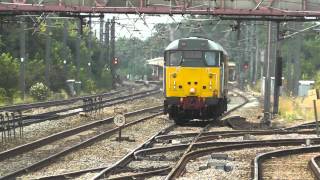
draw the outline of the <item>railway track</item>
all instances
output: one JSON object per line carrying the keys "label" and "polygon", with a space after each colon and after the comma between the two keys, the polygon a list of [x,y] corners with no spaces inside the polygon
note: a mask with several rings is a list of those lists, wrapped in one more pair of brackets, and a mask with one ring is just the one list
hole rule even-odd
{"label": "railway track", "polygon": [[[318,168],[315,161],[311,161],[316,154],[319,154],[320,145],[313,145],[315,146],[304,147],[300,147],[278,150],[261,154],[256,157],[254,161],[254,174],[252,178],[256,180],[265,179],[279,178],[290,179],[314,179],[316,178],[312,175],[312,171],[318,180],[319,178],[317,172]],[[310,169],[307,167],[309,162]],[[290,170],[287,169],[290,168]]]}
{"label": "railway track", "polygon": [[[134,153],[134,158],[122,162],[121,166],[115,165],[111,168],[106,169],[95,175],[94,179],[118,179],[141,178],[141,179],[154,176],[161,176],[160,179],[173,179],[180,178],[186,171],[187,164],[196,159],[214,153],[223,153],[243,151],[242,154],[247,151],[260,152],[282,148],[294,147],[298,147],[310,140],[315,145],[320,144],[320,139],[315,136],[315,131],[311,130],[300,130],[302,131],[277,129],[271,130],[240,130],[213,132],[207,132],[208,126],[207,126],[199,133],[162,134],[154,137],[153,147],[144,148],[139,150]],[[254,158],[255,152],[248,157],[245,155],[240,155],[243,159],[248,161],[246,172],[244,177],[247,179],[250,178],[250,157]],[[255,140],[249,138],[252,136],[258,139]],[[160,161],[160,164],[155,164],[154,161]],[[231,138],[237,138],[239,137],[243,138],[240,140]],[[240,106],[242,106],[248,102],[246,101]],[[248,135],[249,139],[243,139]],[[271,140],[275,137],[280,139]],[[240,108],[235,106],[234,110]],[[174,141],[179,143],[177,144],[173,144]],[[171,144],[171,145],[162,146],[165,144]],[[224,168],[229,167],[224,164]],[[265,137],[267,136],[273,136],[273,137]],[[212,165],[206,165],[207,167]],[[194,178],[192,175],[190,178]],[[148,161],[144,163],[143,161]]]}
{"label": "railway track", "polygon": [[317,180],[320,180],[320,155],[315,155],[317,156],[312,157],[310,161],[309,162],[309,166],[311,169],[313,174]]}
{"label": "railway track", "polygon": [[[111,167],[103,170],[92,179],[108,178],[109,179],[125,179],[129,177],[129,176],[137,178],[144,178],[150,176],[167,174],[166,175],[168,179],[175,178],[177,173],[179,173],[180,168],[184,162],[187,155],[194,147],[197,143],[198,139],[202,136],[215,121],[210,121],[206,126],[201,129],[199,133],[193,134],[195,135],[192,139],[191,143],[185,145],[185,149],[178,149],[179,152],[174,153],[176,156],[169,158],[169,162],[163,163],[166,165],[156,165],[151,162],[142,163],[146,156],[140,156],[139,153],[147,150],[154,149],[152,148],[148,149],[142,148],[137,151],[133,152],[134,157],[130,156],[132,159],[124,159],[120,162]],[[167,147],[157,148],[157,153],[161,153],[155,156],[151,157],[151,160],[155,159],[155,160],[168,159],[167,155],[168,156],[172,156],[173,151],[166,151]],[[248,101],[245,100],[244,102],[228,111],[225,116],[238,108],[239,108],[246,104]],[[152,141],[149,145],[153,144],[157,142],[158,137],[163,137],[164,135],[163,133],[159,133],[158,136],[153,137]],[[144,168],[138,167],[142,164],[146,165],[148,164],[148,168],[144,167]],[[113,175],[122,173],[126,173],[123,175],[119,175],[113,176]],[[169,154],[164,155],[163,152],[169,152]],[[178,156],[183,157],[177,159]],[[148,157],[147,160],[150,160]]]}
{"label": "railway track", "polygon": [[[68,172],[70,173],[64,173],[59,175],[47,176],[39,179],[62,179],[67,178],[74,177],[87,173],[99,172],[107,167],[102,168],[100,167],[98,168],[91,168],[78,171]],[[141,147],[145,148],[152,144],[152,142],[155,142],[154,138],[162,134],[167,134],[164,132],[168,132],[169,129],[174,129],[172,128],[176,126],[169,126],[171,127],[166,130],[163,130],[157,133],[157,136],[155,136],[145,143],[144,143],[138,148],[130,153],[124,158],[117,163],[116,164],[122,164],[124,161],[127,162],[129,157],[134,158],[134,153],[138,150],[143,148]],[[109,170],[106,171],[108,171],[118,167],[115,165],[114,168],[112,168],[113,166],[108,167]],[[161,169],[156,169],[154,170],[155,172],[153,173],[161,172]],[[167,167],[166,169],[167,171],[171,169]],[[132,158],[131,160],[133,160]],[[150,173],[149,171],[148,173]],[[140,174],[139,176],[141,176]]]}
{"label": "railway track", "polygon": [[[80,106],[69,107],[58,110],[53,111],[39,114],[30,116],[26,116],[21,119],[14,119],[7,121],[0,121],[0,130],[1,132],[4,128],[4,127],[8,128],[8,126],[18,127],[19,126],[26,126],[31,124],[43,122],[44,121],[56,119],[68,117],[87,111],[87,105],[78,105]],[[108,107],[129,101],[149,96],[156,94],[160,92],[161,91],[156,88],[155,89],[144,91],[138,92],[136,93],[118,97],[106,99],[98,102],[93,103],[91,106],[97,106],[101,109],[102,108]]]}
{"label": "railway track", "polygon": [[[0,153],[1,166],[6,168],[8,171],[4,173],[5,168],[1,169],[2,173],[2,177],[0,179],[7,179],[14,178],[23,174],[41,167],[46,166],[53,162],[57,158],[65,155],[74,151],[88,146],[95,142],[96,142],[117,132],[119,128],[111,124],[113,118],[109,118],[102,120],[98,121],[66,131],[55,134],[50,136],[25,145],[20,146],[10,150]],[[159,115],[163,112],[159,112],[163,106],[157,106],[149,108],[132,112],[125,114],[129,117],[134,116],[139,116],[138,120],[133,118],[122,128],[125,128],[144,121]],[[77,140],[72,143],[63,141],[68,137],[75,136],[89,130],[92,132],[94,128],[95,133],[86,134],[88,135],[80,141]],[[41,149],[45,146],[53,147],[57,146],[58,148],[50,149],[51,154],[44,154]],[[20,161],[23,157],[32,157],[33,162],[30,166],[30,160],[24,164]],[[12,167],[10,164],[10,162],[16,162]]]}
{"label": "railway track", "polygon": [[35,108],[46,108],[54,106],[58,106],[71,104],[84,99],[101,97],[105,98],[125,91],[125,89],[121,89],[113,92],[104,93],[95,95],[85,96],[67,99],[66,100],[62,100],[50,101],[33,103],[25,104],[21,104],[8,106],[0,107],[0,112],[3,111],[23,111]]}
{"label": "railway track", "polygon": [[[310,123],[288,128],[263,130],[233,130],[211,131],[210,125],[223,125],[229,123],[221,123],[211,122],[202,127],[193,128],[189,127],[178,127],[173,125],[163,129],[133,150],[116,163],[89,168],[84,168],[70,172],[45,176],[34,176],[38,179],[66,179],[70,178],[91,179],[133,179],[131,178],[143,179],[149,177],[158,177],[162,179],[189,178],[193,178],[198,175],[199,179],[204,178],[209,176],[215,178],[233,179],[235,176],[230,176],[231,172],[241,179],[248,179],[256,177],[257,168],[252,168],[251,160],[255,158],[257,153],[264,153],[268,151],[293,149],[320,147],[320,138],[316,137],[314,130],[306,127],[311,127]],[[245,105],[249,101],[244,100],[241,104],[231,109],[224,117],[239,108]],[[177,133],[171,133],[179,129],[185,129],[199,132]],[[222,157],[226,159],[216,161],[213,157],[216,153],[220,159]],[[318,160],[314,157],[313,164],[317,165]],[[259,163],[266,161],[262,158]],[[308,147],[304,144],[313,145]],[[305,153],[309,151],[302,150]],[[210,162],[207,158],[210,157]],[[310,161],[310,167],[312,166]]]}

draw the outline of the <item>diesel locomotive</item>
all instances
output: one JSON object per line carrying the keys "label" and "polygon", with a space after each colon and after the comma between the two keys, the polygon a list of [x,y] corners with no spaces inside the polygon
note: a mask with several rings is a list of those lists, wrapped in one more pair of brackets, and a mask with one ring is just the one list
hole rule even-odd
{"label": "diesel locomotive", "polygon": [[197,37],[192,37],[175,40],[166,47],[164,54],[164,71],[163,75],[164,97],[164,114],[168,113],[170,118],[174,120],[176,124],[182,124],[191,119],[198,119],[202,120],[211,119],[215,119],[227,110],[228,78],[228,55],[221,45],[211,40]]}

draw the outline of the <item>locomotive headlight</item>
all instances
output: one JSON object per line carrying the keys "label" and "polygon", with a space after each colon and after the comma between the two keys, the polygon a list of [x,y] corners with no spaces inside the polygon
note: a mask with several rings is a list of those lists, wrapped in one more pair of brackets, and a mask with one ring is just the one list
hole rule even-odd
{"label": "locomotive headlight", "polygon": [[211,73],[209,73],[209,77],[210,79],[213,78],[213,74]]}
{"label": "locomotive headlight", "polygon": [[195,88],[190,88],[190,94],[195,94],[196,91]]}
{"label": "locomotive headlight", "polygon": [[176,72],[175,74],[174,72],[172,75],[172,78],[176,78],[177,76]]}

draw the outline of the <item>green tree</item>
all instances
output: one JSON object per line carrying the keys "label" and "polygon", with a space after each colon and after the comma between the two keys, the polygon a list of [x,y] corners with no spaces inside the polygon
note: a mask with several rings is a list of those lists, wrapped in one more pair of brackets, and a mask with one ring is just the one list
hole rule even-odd
{"label": "green tree", "polygon": [[7,96],[12,100],[14,94],[17,90],[18,89],[19,75],[19,67],[18,60],[13,58],[9,53],[4,53],[0,55],[0,88],[3,88],[5,91]]}

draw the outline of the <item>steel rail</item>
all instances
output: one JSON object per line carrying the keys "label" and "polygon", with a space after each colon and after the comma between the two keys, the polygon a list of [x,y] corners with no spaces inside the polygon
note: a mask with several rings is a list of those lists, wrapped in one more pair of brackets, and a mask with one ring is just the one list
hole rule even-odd
{"label": "steel rail", "polygon": [[[60,132],[57,133],[26,144],[4,151],[0,153],[0,161],[5,159],[10,158],[37,148],[58,140],[64,138],[74,135],[79,133],[110,122],[113,120],[113,117],[108,117],[108,118],[101,120],[95,121],[91,123],[87,124],[77,127]],[[127,113],[126,112],[125,116],[131,116],[154,110],[156,110],[162,108],[162,106],[156,106],[152,107]]]}
{"label": "steel rail", "polygon": [[[289,145],[298,145],[305,144],[307,140],[309,140],[314,144],[320,144],[320,138],[303,138],[301,139],[287,139],[267,140],[259,140],[239,141],[221,141],[219,142],[215,141],[199,142],[195,143],[193,149],[194,151],[203,149],[204,148],[213,148],[221,146],[239,145],[244,144],[251,143],[255,143],[276,144],[283,144],[285,143]],[[147,155],[151,155],[159,153],[163,153],[173,151],[184,150],[189,146],[189,142],[185,144],[171,145],[170,146],[162,147],[157,147],[149,148],[138,150],[135,154],[136,158],[142,158]]]}
{"label": "steel rail", "polygon": [[[28,116],[24,117],[23,120],[22,125],[25,126],[36,123],[39,123],[44,121],[56,119],[60,118],[69,117],[81,113],[79,112],[84,112],[84,107],[86,107],[86,105],[79,105],[81,106],[72,107],[54,111],[44,113],[36,115]],[[154,90],[145,91],[132,94],[124,96],[108,99],[101,102],[92,103],[94,104],[92,105],[102,104],[101,107],[102,108],[108,107],[114,105],[126,102],[130,100],[133,100],[153,95],[159,93],[160,91],[156,89],[152,89]],[[68,112],[69,111],[75,110],[78,109],[80,111],[68,113],[63,115],[59,115],[58,113]],[[20,119],[9,120],[10,123],[18,123]],[[7,122],[9,121],[2,121],[1,123],[0,121],[0,125],[9,123]],[[4,129],[0,129],[1,132]],[[41,119],[36,119],[39,118]]]}
{"label": "steel rail", "polygon": [[43,108],[47,108],[53,106],[57,106],[69,104],[78,101],[88,98],[95,98],[100,96],[105,97],[114,95],[125,91],[125,89],[124,89],[113,92],[98,94],[86,96],[77,97],[64,100],[57,100],[51,101],[41,102],[26,104],[19,104],[15,105],[7,106],[0,107],[0,112],[3,111],[11,111],[26,110],[34,108],[38,108],[42,107]]}
{"label": "steel rail", "polygon": [[320,145],[316,145],[318,146],[305,147],[293,148],[292,149],[278,150],[261,154],[255,157],[254,162],[253,172],[252,179],[256,180],[260,180],[264,179],[262,177],[263,172],[261,166],[263,161],[276,157],[286,156],[295,154],[299,154],[312,152],[319,151],[320,149]]}
{"label": "steel rail", "polygon": [[80,5],[61,6],[58,4],[50,4],[42,5],[27,4],[5,3],[0,3],[0,12],[5,13],[14,13],[29,12],[38,13],[42,12],[49,13],[64,13],[79,14],[84,13],[88,14],[93,14],[110,13],[115,14],[119,13],[132,14],[170,14],[168,15],[177,14],[186,14],[209,15],[215,15],[221,17],[230,17],[238,18],[242,17],[244,18],[257,17],[261,20],[277,18],[281,20],[289,20],[292,18],[296,19],[297,18],[304,20],[308,20],[307,16],[316,17],[315,21],[319,16],[319,11],[310,11],[302,9],[295,11],[289,11],[284,9],[270,8],[261,8],[257,10],[247,9],[220,8],[197,7],[193,8],[178,7],[172,8],[173,7],[155,6],[129,7],[109,7],[111,6],[103,7],[79,6]]}
{"label": "steel rail", "polygon": [[[200,139],[212,136],[213,137],[217,138],[216,139],[221,138],[238,136],[247,134],[254,135],[260,135],[279,134],[289,134],[293,133],[302,134],[311,134],[316,132],[314,130],[296,131],[273,130],[236,130],[234,131],[210,131],[203,133],[203,134],[199,139],[199,141],[204,141]],[[193,137],[197,135],[197,133],[181,133],[179,134],[175,134],[163,135],[156,137],[156,141],[159,142],[163,142],[171,140],[176,139],[184,138]],[[209,138],[212,139],[214,138]]]}
{"label": "steel rail", "polygon": [[[200,137],[204,132],[205,131],[201,131],[192,141],[189,145],[187,149],[179,160],[172,169],[170,173],[166,176],[166,180],[173,179],[175,179],[180,175],[178,174],[182,172],[179,172],[180,167],[183,163],[187,157],[188,154],[191,150],[196,142],[197,142]],[[236,106],[229,110],[218,119],[223,119],[221,118],[225,117],[231,113],[247,104],[249,101],[250,100],[243,95],[237,92],[234,92],[244,99],[244,102]],[[205,129],[207,128],[209,127],[205,127]]]}
{"label": "steel rail", "polygon": [[[104,170],[111,171],[115,170],[116,168],[116,166],[123,166],[128,162],[131,160],[135,158],[134,153],[135,152],[140,149],[144,148],[150,145],[154,140],[154,138],[160,134],[166,133],[167,132],[175,126],[172,125],[160,131],[154,135],[145,142],[143,143],[134,150],[132,151],[123,158],[116,163],[115,163],[114,167],[104,167],[94,168],[77,171],[61,174],[58,175],[48,176],[38,178],[36,179],[43,180],[55,180],[68,179],[76,177],[86,173],[100,171]],[[153,172],[159,174],[164,173],[168,171],[165,167],[163,170],[159,170],[158,172]],[[144,176],[144,174],[140,174],[139,176]]]}
{"label": "steel rail", "polygon": [[140,145],[140,146],[133,150],[112,166],[103,170],[93,178],[94,180],[103,177],[108,176],[109,174],[117,169],[117,167],[123,167],[131,161],[135,159],[134,153],[139,150],[143,149],[148,146],[152,144],[152,142],[154,142],[156,136],[161,135],[159,134],[164,134],[168,132],[176,126],[174,125],[172,125],[162,130],[157,133],[144,143]]}
{"label": "steel rail", "polygon": [[[199,133],[178,133],[180,134],[175,134],[161,135],[157,137],[156,136],[156,141],[159,142],[167,141],[170,140],[174,139],[183,138],[193,137],[197,135]],[[205,132],[204,131],[203,136],[216,135],[220,135],[232,133],[240,133],[257,132],[261,132],[261,130],[254,131],[244,130],[237,130],[233,131],[211,131]]]}
{"label": "steel rail", "polygon": [[176,177],[180,176],[184,171],[184,169],[187,163],[191,160],[202,156],[209,155],[210,153],[217,152],[222,152],[234,150],[238,150],[246,148],[251,148],[266,147],[270,147],[289,146],[296,146],[301,145],[300,142],[296,142],[292,141],[290,142],[255,142],[257,143],[250,142],[232,145],[228,145],[219,147],[210,148],[206,148],[199,150],[193,151],[187,154],[186,158],[184,160],[178,168],[175,175],[176,175]]}
{"label": "steel rail", "polygon": [[175,175],[174,175],[176,172],[176,170],[180,165],[183,161],[187,155],[191,150],[196,142],[197,142],[199,138],[211,125],[211,123],[208,124],[208,125],[204,127],[200,133],[198,133],[198,135],[194,137],[190,144],[189,144],[187,148],[184,152],[182,156],[174,166],[166,177],[166,180],[173,179],[175,179]]}
{"label": "steel rail", "polygon": [[152,176],[161,175],[165,175],[170,172],[172,168],[170,167],[165,167],[167,168],[162,168],[157,170],[153,170],[145,172],[130,174],[131,175],[127,175],[111,178],[107,178],[110,180],[123,180],[128,179],[126,180],[133,179],[144,179]]}
{"label": "steel rail", "polygon": [[98,168],[94,168],[86,169],[78,171],[68,172],[70,173],[57,174],[59,175],[46,176],[38,178],[36,179],[39,180],[57,180],[68,179],[76,177],[86,173],[100,171],[109,167],[100,167]]}
{"label": "steel rail", "polygon": [[320,170],[319,163],[318,163],[320,160],[320,156],[316,156],[312,158],[309,162],[309,167],[310,167],[312,172],[317,180],[320,180]]}
{"label": "steel rail", "polygon": [[[211,124],[212,122],[210,123],[202,129],[201,133],[197,133],[199,134],[193,139],[192,143],[187,145],[187,151],[186,149],[185,154],[187,154],[192,148],[193,144],[195,144],[197,140],[198,136],[199,138],[202,132],[203,134],[208,128]],[[109,168],[102,171],[93,178],[95,180],[95,179],[99,179],[103,177],[107,176],[111,173],[111,169]],[[243,106],[248,102],[249,102],[247,98],[243,96],[241,97],[243,97],[245,101],[241,104],[233,108],[227,112],[226,112],[224,116],[225,116],[229,114],[233,111]],[[136,152],[134,150],[133,154],[135,158],[136,156]],[[172,168],[172,169],[169,174],[175,169],[176,168]],[[137,151],[141,151],[144,149],[139,149],[141,150],[135,150]],[[117,165],[116,165],[112,168],[117,167]],[[179,163],[177,163],[177,166],[179,166]],[[182,157],[179,161],[182,159],[183,159]],[[127,161],[126,164],[128,163]],[[222,117],[219,118],[222,118],[223,116]]]}
{"label": "steel rail", "polygon": [[306,134],[311,135],[309,134],[314,134],[317,132],[315,131],[298,131],[300,132],[292,131],[276,131],[270,130],[272,131],[265,130],[267,131],[257,132],[249,132],[251,131],[246,132],[234,133],[227,133],[219,135],[209,135],[203,136],[199,138],[198,142],[202,142],[204,141],[220,139],[234,137],[243,136],[248,134],[251,135],[259,135],[257,136],[266,135],[281,135],[294,134],[292,133],[299,134]]}
{"label": "steel rail", "polygon": [[[0,179],[13,179],[19,176],[36,169],[50,164],[54,162],[54,160],[71,152],[88,146],[95,142],[96,142],[111,135],[116,132],[120,129],[120,127],[116,127],[100,134],[99,134],[73,146],[57,153],[48,157],[29,166],[15,171],[2,177],[0,177]],[[146,117],[144,117],[135,121],[128,123],[121,127],[121,128],[125,128],[136,124],[152,118],[162,114],[162,112],[158,113],[155,113]]]}
{"label": "steel rail", "polygon": [[281,130],[297,130],[301,129],[314,128],[316,124],[314,123],[316,122],[308,122],[310,123],[305,123],[289,127],[285,128],[281,128]]}

